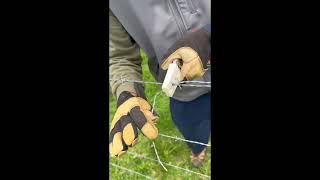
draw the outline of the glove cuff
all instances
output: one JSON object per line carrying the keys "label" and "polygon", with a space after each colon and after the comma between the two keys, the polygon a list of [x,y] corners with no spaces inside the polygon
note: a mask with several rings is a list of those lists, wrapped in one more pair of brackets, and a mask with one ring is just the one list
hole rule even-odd
{"label": "glove cuff", "polygon": [[117,107],[118,107],[130,98],[135,96],[130,92],[126,91],[124,91],[119,95],[117,103]]}
{"label": "glove cuff", "polygon": [[140,97],[146,100],[145,94],[144,91],[144,87],[143,85],[138,83],[134,83],[134,86],[135,92],[124,91],[120,93],[120,95],[118,97],[117,103],[117,107],[119,107],[119,106],[130,98],[133,97]]}

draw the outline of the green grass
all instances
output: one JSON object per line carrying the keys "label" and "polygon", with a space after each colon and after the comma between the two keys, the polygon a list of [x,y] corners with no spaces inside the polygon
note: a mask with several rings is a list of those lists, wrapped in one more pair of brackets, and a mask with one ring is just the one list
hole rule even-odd
{"label": "green grass", "polygon": [[[191,166],[189,160],[190,150],[184,142],[162,137],[158,137],[155,142],[161,161],[184,168],[207,175],[211,176],[211,148],[207,148],[207,157],[204,166],[197,168]],[[189,173],[169,166],[165,167],[169,170],[166,172],[159,163],[154,161],[139,158],[135,158],[131,155],[126,153],[119,158],[110,158],[109,161],[120,166],[127,168],[151,177],[155,179],[207,179],[207,178],[194,174]],[[160,120],[157,124],[157,128],[159,129],[159,133],[182,137],[182,136],[175,126],[171,118],[169,107],[169,98],[164,95],[162,92],[157,99],[155,110],[160,115]],[[152,145],[152,141],[149,140],[140,133],[139,134],[139,142],[133,148],[129,148],[129,151],[138,154],[146,156],[153,159],[157,159]],[[109,176],[111,180],[136,179],[145,179],[145,178],[114,167],[110,165],[109,168]],[[152,104],[153,98],[156,93],[162,90],[159,85],[147,84],[145,86],[145,92],[150,104]],[[142,65],[143,69],[143,81],[155,81],[150,72],[147,63],[147,57],[142,51],[143,63]],[[116,109],[116,102],[110,90],[109,99],[110,99],[109,106],[109,123],[111,124],[112,119]]]}

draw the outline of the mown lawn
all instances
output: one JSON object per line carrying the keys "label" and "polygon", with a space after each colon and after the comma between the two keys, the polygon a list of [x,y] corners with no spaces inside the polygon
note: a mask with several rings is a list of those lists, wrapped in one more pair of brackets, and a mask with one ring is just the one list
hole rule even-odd
{"label": "mown lawn", "polygon": [[[138,158],[127,153],[118,158],[110,158],[109,162],[135,171],[151,177],[155,179],[209,179],[207,178],[168,166],[165,167],[169,170],[166,172],[159,163],[154,161]],[[207,154],[208,156],[203,167],[199,168],[192,167],[189,162],[190,150],[184,142],[166,138],[159,136],[155,141],[159,156],[161,161],[207,175],[211,176],[211,152],[211,146],[207,150]],[[157,99],[155,110],[160,115],[160,120],[157,124],[160,133],[168,135],[182,137],[172,121],[169,108],[169,99],[162,92]],[[153,159],[157,159],[154,150],[152,146],[152,142],[141,134],[139,134],[139,143],[132,148],[129,148],[129,152],[131,152],[145,156]],[[111,180],[136,179],[145,179],[144,177],[130,173],[112,166],[110,164],[109,169],[109,176]],[[161,87],[159,85],[147,84],[145,86],[145,92],[150,104],[152,104],[153,98],[157,92],[161,91]],[[143,63],[143,81],[155,81],[150,73],[148,68],[146,55],[142,51]],[[116,109],[116,102],[110,90],[109,97],[110,100],[109,119],[110,124]]]}

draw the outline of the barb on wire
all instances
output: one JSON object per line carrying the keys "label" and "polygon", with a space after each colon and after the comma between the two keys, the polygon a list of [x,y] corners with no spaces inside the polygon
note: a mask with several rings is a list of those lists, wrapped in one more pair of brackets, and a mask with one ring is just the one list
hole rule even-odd
{"label": "barb on wire", "polygon": [[[208,178],[210,178],[210,176],[196,172],[188,169],[177,166],[167,163],[163,162],[163,164],[164,164],[171,167],[181,170],[185,171],[186,172],[195,174]],[[150,158],[139,154],[133,153],[128,151],[127,153],[132,155],[132,156],[141,158],[153,161],[157,162],[156,161],[158,160]]]}
{"label": "barb on wire", "polygon": [[208,144],[207,144],[195,141],[188,140],[181,138],[180,138],[176,136],[176,137],[163,134],[159,133],[158,135],[164,137],[170,138],[173,139],[187,142],[191,143],[198,144],[210,147],[212,145]]}
{"label": "barb on wire", "polygon": [[159,84],[160,85],[164,83],[157,82],[153,82],[143,81],[135,80],[121,79],[109,79],[109,81],[117,81],[115,82],[120,81],[123,83],[126,82],[133,82],[147,84]]}
{"label": "barb on wire", "polygon": [[211,88],[211,85],[204,85],[190,84],[184,84],[178,83],[180,84],[173,84],[176,85],[184,87],[188,87],[186,86],[193,87],[206,87]]}
{"label": "barb on wire", "polygon": [[111,165],[118,168],[129,172],[132,173],[145,177],[147,179],[155,179],[149,176],[147,176],[138,172],[135,171],[121,166],[119,166],[113,163],[108,163]]}

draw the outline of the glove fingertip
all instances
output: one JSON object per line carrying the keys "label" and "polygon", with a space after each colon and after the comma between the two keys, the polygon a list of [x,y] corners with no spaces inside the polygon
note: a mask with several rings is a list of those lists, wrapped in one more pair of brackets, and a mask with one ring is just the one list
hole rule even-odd
{"label": "glove fingertip", "polygon": [[122,153],[122,152],[127,150],[127,146],[123,143],[122,137],[122,133],[120,132],[116,132],[114,136],[111,143],[109,143],[109,148],[111,156],[115,157],[116,156],[120,156],[118,155]]}
{"label": "glove fingertip", "polygon": [[148,122],[142,127],[142,129],[141,130],[144,135],[148,138],[152,140],[156,139],[158,135],[158,129],[152,124]]}
{"label": "glove fingertip", "polygon": [[135,128],[137,127],[133,127],[132,123],[130,123],[126,125],[123,129],[123,139],[126,145],[131,146],[136,139],[137,139],[137,132],[135,132]]}

